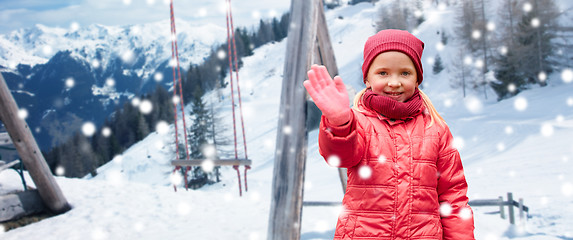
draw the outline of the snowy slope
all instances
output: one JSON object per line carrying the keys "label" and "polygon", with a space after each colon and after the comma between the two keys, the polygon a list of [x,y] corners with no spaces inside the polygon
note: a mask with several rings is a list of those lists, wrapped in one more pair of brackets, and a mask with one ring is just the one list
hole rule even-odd
{"label": "snowy slope", "polygon": [[[28,226],[2,233],[2,239],[43,239],[188,239],[266,239],[270,202],[278,111],[286,40],[257,49],[254,55],[244,60],[245,64],[240,73],[249,158],[253,159],[253,169],[248,172],[249,191],[239,198],[236,174],[231,167],[223,168],[223,182],[194,191],[173,191],[169,175],[172,169],[168,164],[174,155],[168,146],[173,140],[169,134],[153,133],[110,163],[98,169],[99,175],[92,179],[71,179],[56,177],[73,209],[69,212]],[[469,199],[490,199],[512,192],[516,198],[523,198],[530,211],[531,218],[521,227],[513,227],[492,212],[495,208],[475,207],[476,238],[489,240],[500,239],[573,239],[573,180],[569,174],[573,168],[573,83],[561,81],[560,72],[549,76],[549,86],[526,91],[511,99],[496,102],[492,94],[487,101],[481,92],[471,92],[470,96],[463,100],[459,89],[450,89],[446,70],[434,76],[426,59],[435,56],[437,43],[436,28],[451,28],[451,9],[440,10],[428,5],[426,9],[427,19],[417,34],[427,45],[423,58],[425,69],[424,88],[451,128],[462,157],[469,186]],[[345,82],[357,90],[361,90],[360,67],[362,46],[366,38],[374,32],[371,24],[377,12],[369,3],[339,8],[326,13],[341,75]],[[340,201],[343,196],[336,169],[327,166],[318,154],[317,131],[309,132],[309,143],[304,197],[306,201]],[[339,209],[335,207],[303,208],[302,239],[332,239]],[[231,124],[230,89],[206,97]],[[0,172],[0,190],[21,188],[18,175],[12,171]],[[447,64],[456,52],[456,48],[448,45],[439,53]]]}

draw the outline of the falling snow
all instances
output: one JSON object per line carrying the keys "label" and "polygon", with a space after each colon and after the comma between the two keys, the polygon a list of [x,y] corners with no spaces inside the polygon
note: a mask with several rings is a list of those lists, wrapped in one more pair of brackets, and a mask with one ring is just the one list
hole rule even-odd
{"label": "falling snow", "polygon": [[81,130],[84,135],[84,136],[89,137],[93,136],[95,134],[96,130],[95,124],[91,122],[85,122],[82,126]]}
{"label": "falling snow", "polygon": [[528,106],[528,102],[526,98],[522,97],[516,97],[514,101],[514,108],[518,111],[524,111],[526,110]]}
{"label": "falling snow", "polygon": [[567,68],[562,71],[561,76],[562,80],[566,83],[571,83],[573,80],[573,70]]}

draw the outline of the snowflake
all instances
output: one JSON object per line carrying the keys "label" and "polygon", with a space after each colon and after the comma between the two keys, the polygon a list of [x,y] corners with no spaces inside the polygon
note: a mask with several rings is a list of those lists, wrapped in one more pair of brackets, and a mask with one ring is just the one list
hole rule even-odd
{"label": "snowflake", "polygon": [[500,151],[504,151],[505,149],[505,144],[502,142],[501,142],[497,144],[497,150]]}
{"label": "snowflake", "polygon": [[173,96],[172,99],[172,103],[176,105],[180,102],[180,98],[177,94],[176,96]]}
{"label": "snowflake", "polygon": [[133,1],[129,0],[123,0],[124,5],[128,6],[132,4],[130,3]]}
{"label": "snowflake", "polygon": [[220,50],[217,52],[217,56],[220,60],[224,60],[227,54],[226,53],[224,50]]}
{"label": "snowflake", "polygon": [[540,20],[537,18],[533,18],[531,21],[531,26],[535,28],[539,27],[540,25]]}
{"label": "snowflake", "polygon": [[70,25],[70,30],[71,32],[75,32],[75,31],[79,30],[80,26],[79,23],[75,22],[72,22]]}
{"label": "snowflake", "polygon": [[123,160],[123,156],[121,155],[115,155],[113,159],[111,160],[115,163],[114,164],[120,165],[121,164]]}
{"label": "snowflake", "polygon": [[71,78],[67,78],[65,81],[65,84],[67,88],[71,88],[75,86],[75,81],[74,79],[70,77]]}
{"label": "snowflake", "polygon": [[472,33],[472,38],[477,39],[481,38],[481,31],[478,30],[474,30]]}
{"label": "snowflake", "polygon": [[260,202],[261,198],[261,194],[259,192],[255,191],[251,191],[249,194],[250,196],[250,200],[255,203]]}
{"label": "snowflake", "polygon": [[453,147],[459,150],[463,149],[465,142],[463,138],[461,137],[454,137],[453,142]]}
{"label": "snowflake", "polygon": [[312,189],[313,186],[311,181],[307,179],[307,180],[304,181],[304,189],[305,191],[308,190]]}
{"label": "snowflake", "polygon": [[490,21],[490,22],[487,23],[486,27],[488,31],[494,31],[496,27],[495,23]]}
{"label": "snowflake", "polygon": [[526,12],[530,12],[532,10],[533,6],[532,7],[531,3],[526,2],[523,6],[523,11]]}
{"label": "snowflake", "polygon": [[470,65],[473,63],[473,59],[469,56],[465,56],[463,62],[465,63],[463,64]]}
{"label": "snowflake", "polygon": [[126,63],[132,63],[134,61],[135,57],[134,52],[130,50],[126,50],[126,51],[122,53],[121,59]]}
{"label": "snowflake", "polygon": [[513,134],[514,130],[513,127],[509,126],[506,126],[504,130],[507,135],[509,135]]}
{"label": "snowflake", "polygon": [[514,108],[519,111],[523,111],[527,109],[528,105],[528,102],[526,98],[522,97],[517,97],[514,101]]}
{"label": "snowflake", "polygon": [[549,123],[545,123],[541,125],[541,130],[540,128],[541,134],[545,137],[551,137],[554,133],[554,128],[552,124]]}
{"label": "snowflake", "polygon": [[283,129],[283,133],[287,135],[290,135],[291,134],[293,130],[291,126],[284,126]]}
{"label": "snowflake", "polygon": [[445,48],[445,46],[441,41],[437,43],[436,46],[436,50],[441,51]]}
{"label": "snowflake", "polygon": [[148,0],[146,1],[149,6],[150,4],[150,6],[155,4],[155,0]]}
{"label": "snowflake", "polygon": [[142,114],[146,115],[150,113],[153,109],[153,105],[150,100],[146,99],[144,100],[143,100],[139,106],[139,109]]}
{"label": "snowflake", "polygon": [[461,219],[466,220],[471,219],[472,215],[472,212],[470,208],[467,208],[465,207],[461,209],[459,215]]}
{"label": "snowflake", "polygon": [[154,77],[153,77],[156,82],[161,82],[163,79],[164,78],[162,73],[158,72],[154,74]]}
{"label": "snowflake", "polygon": [[387,159],[384,155],[380,155],[378,158],[378,162],[380,163],[384,163],[388,160]]}
{"label": "snowflake", "polygon": [[567,100],[567,105],[571,107],[573,107],[573,97],[569,97]]}
{"label": "snowflake", "polygon": [[61,176],[63,176],[65,173],[65,168],[61,166],[57,166],[59,167],[56,167],[55,171],[56,175]]}
{"label": "snowflake", "polygon": [[499,52],[500,54],[505,56],[508,52],[508,48],[506,46],[502,46],[499,48]]}
{"label": "snowflake", "polygon": [[82,126],[81,130],[84,135],[84,136],[89,137],[93,136],[95,134],[96,130],[95,124],[91,122],[85,122]]}
{"label": "snowflake", "polygon": [[170,179],[171,183],[174,185],[178,185],[182,183],[183,181],[183,177],[179,171],[175,171],[175,172],[171,174]]}
{"label": "snowflake", "polygon": [[566,83],[571,83],[573,80],[573,70],[569,68],[567,68],[562,71],[561,76],[562,80]]}
{"label": "snowflake", "polygon": [[365,180],[369,179],[372,175],[372,170],[370,166],[364,165],[359,168],[359,176],[364,180]]}
{"label": "snowflake", "polygon": [[101,64],[100,63],[97,59],[96,59],[92,61],[92,64],[93,68],[99,68]]}
{"label": "snowflake", "polygon": [[429,65],[433,65],[435,63],[435,59],[432,57],[428,57],[427,56],[426,61]]}
{"label": "snowflake", "polygon": [[256,10],[251,13],[251,17],[253,17],[253,19],[261,19],[261,12],[260,12]]}
{"label": "snowflake", "polygon": [[201,17],[206,17],[208,13],[206,9],[204,8],[200,8],[198,11],[198,16]]}
{"label": "snowflake", "polygon": [[339,167],[341,163],[341,159],[337,156],[336,155],[332,155],[328,157],[327,162],[330,166],[335,167]]}
{"label": "snowflake", "polygon": [[216,149],[214,145],[212,144],[204,144],[202,150],[203,153],[206,158],[214,158],[216,155]]}
{"label": "snowflake", "polygon": [[115,85],[115,81],[114,79],[110,77],[111,78],[107,78],[105,84],[106,85],[110,87],[116,86]]}
{"label": "snowflake", "polygon": [[43,46],[42,51],[44,54],[45,55],[50,55],[53,51],[52,47],[48,45],[44,45],[46,46]]}
{"label": "snowflake", "polygon": [[110,128],[109,127],[105,127],[103,128],[102,129],[102,135],[105,137],[109,137],[111,134],[112,133]]}
{"label": "snowflake", "polygon": [[483,107],[481,100],[476,97],[472,96],[469,96],[464,100],[465,106],[471,113],[476,114],[480,113],[482,111]]}
{"label": "snowflake", "polygon": [[160,134],[167,134],[169,130],[169,124],[165,121],[159,121],[156,125],[156,131]]}
{"label": "snowflake", "polygon": [[545,82],[547,78],[547,76],[545,72],[543,71],[542,71],[538,74],[538,78],[541,82]]}
{"label": "snowflake", "polygon": [[441,216],[446,217],[450,216],[452,213],[452,209],[451,205],[447,202],[444,202],[440,204],[439,211]]}
{"label": "snowflake", "polygon": [[541,197],[540,202],[541,205],[546,206],[547,206],[547,205],[549,202],[549,198],[545,196],[543,197]]}
{"label": "snowflake", "polygon": [[22,108],[20,109],[19,109],[17,114],[20,119],[24,120],[29,116],[29,112],[26,110],[28,109]]}
{"label": "snowflake", "polygon": [[515,93],[515,92],[517,89],[516,85],[512,83],[510,83],[509,85],[508,83],[507,89],[509,92],[514,93]]}

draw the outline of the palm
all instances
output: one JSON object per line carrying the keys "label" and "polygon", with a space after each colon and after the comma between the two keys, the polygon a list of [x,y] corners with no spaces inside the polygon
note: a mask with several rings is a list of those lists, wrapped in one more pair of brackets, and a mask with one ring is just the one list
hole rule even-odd
{"label": "palm", "polygon": [[338,76],[333,79],[330,76],[326,68],[322,66],[313,65],[308,73],[309,80],[308,80],[303,83],[309,94],[317,106],[323,113],[327,119],[333,123],[342,124],[348,121],[349,105],[348,94],[345,86],[340,77]]}

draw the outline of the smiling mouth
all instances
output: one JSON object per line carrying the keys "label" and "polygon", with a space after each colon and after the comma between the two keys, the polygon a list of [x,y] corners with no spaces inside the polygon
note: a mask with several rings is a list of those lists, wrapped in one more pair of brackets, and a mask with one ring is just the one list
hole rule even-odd
{"label": "smiling mouth", "polygon": [[402,94],[403,93],[396,92],[392,93],[391,91],[390,93],[386,93],[387,95],[392,96],[398,96]]}

